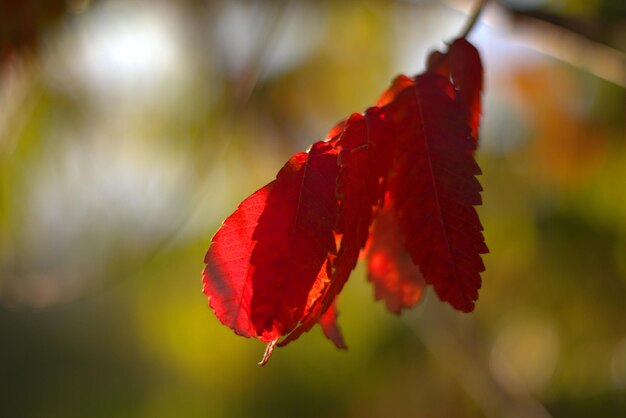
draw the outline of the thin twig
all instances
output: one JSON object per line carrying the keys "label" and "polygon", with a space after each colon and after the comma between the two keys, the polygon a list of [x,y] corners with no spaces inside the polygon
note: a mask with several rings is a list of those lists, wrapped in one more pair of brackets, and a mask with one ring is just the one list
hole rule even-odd
{"label": "thin twig", "polygon": [[466,38],[469,34],[478,21],[483,10],[489,0],[480,0],[477,4],[470,18],[466,24],[465,28],[459,37],[460,38]]}
{"label": "thin twig", "polygon": [[[518,16],[500,2],[495,2],[494,7],[500,14],[510,18],[505,22],[501,19],[486,20],[487,25],[504,32],[522,46],[559,60],[623,88],[626,88],[626,53],[606,44],[595,41],[578,32],[572,28],[560,26],[548,21],[542,20],[534,16]],[[440,0],[447,6],[457,11],[466,12],[469,1],[465,0]],[[513,21],[512,16],[517,17]],[[469,24],[473,19],[467,25],[470,30]]]}

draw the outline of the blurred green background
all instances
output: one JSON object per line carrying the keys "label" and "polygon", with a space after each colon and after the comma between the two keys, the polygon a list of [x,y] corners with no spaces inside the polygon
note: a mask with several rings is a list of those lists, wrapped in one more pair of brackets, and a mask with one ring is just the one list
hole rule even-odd
{"label": "blurred green background", "polygon": [[622,0],[545,0],[492,2],[470,38],[483,54],[486,82],[480,151],[484,205],[479,209],[490,248],[476,312],[464,315],[439,302],[430,289],[419,307],[398,317],[373,300],[373,292],[359,266],[342,294],[340,322],[350,350],[338,351],[315,329],[290,347],[277,350],[267,367],[257,367],[264,344],[239,337],[218,323],[201,292],[202,260],[213,233],[241,200],[271,179],[289,156],[321,138],[336,122],[374,103],[396,74],[421,72],[427,53],[460,33],[472,1],[268,2],[254,1],[0,1],[0,417],[626,417],[626,6]]}

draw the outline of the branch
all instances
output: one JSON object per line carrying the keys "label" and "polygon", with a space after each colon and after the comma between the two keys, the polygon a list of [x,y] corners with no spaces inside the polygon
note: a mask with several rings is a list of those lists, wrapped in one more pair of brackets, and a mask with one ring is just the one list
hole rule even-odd
{"label": "branch", "polygon": [[480,0],[477,4],[468,21],[466,24],[465,28],[459,37],[460,38],[466,38],[469,34],[478,21],[483,10],[489,0]]}
{"label": "branch", "polygon": [[[496,2],[495,5],[504,16],[509,17],[505,24],[502,19],[486,20],[487,24],[505,31],[519,43],[525,47],[554,58],[622,87],[626,89],[626,53],[614,47],[593,40],[587,32],[581,33],[581,28],[570,25],[554,23],[554,18],[548,19],[535,15],[531,16],[527,14],[522,16],[517,12],[503,6],[502,2]],[[440,0],[443,4],[457,11],[467,12],[470,1],[464,0]],[[466,31],[473,28],[469,25],[474,21],[473,16],[468,23]]]}

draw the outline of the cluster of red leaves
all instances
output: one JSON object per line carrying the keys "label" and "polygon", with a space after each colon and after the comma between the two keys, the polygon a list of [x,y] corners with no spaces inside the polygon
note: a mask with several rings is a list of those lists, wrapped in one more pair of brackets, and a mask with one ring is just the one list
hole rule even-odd
{"label": "cluster of red leaves", "polygon": [[206,255],[203,275],[204,291],[219,320],[240,335],[269,342],[261,364],[267,362],[275,345],[284,346],[319,323],[325,335],[340,348],[347,347],[336,322],[336,300],[361,254],[365,256],[376,299],[383,299],[390,310],[397,313],[416,304],[420,298],[425,284],[431,284],[441,300],[464,312],[473,310],[481,283],[480,274],[484,269],[480,254],[488,252],[474,206],[481,203],[481,187],[475,176],[481,172],[474,158],[481,110],[482,66],[477,50],[463,37],[454,41],[445,53],[436,52],[431,55],[426,72],[413,78],[398,76],[376,104],[363,114],[354,114],[331,130],[326,139],[312,145],[309,151],[296,154],[282,168],[275,179],[243,201],[217,232]]}

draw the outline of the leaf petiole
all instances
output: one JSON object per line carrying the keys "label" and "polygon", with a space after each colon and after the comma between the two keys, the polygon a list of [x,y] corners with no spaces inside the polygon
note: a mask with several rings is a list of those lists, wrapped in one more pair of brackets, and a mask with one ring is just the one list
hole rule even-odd
{"label": "leaf petiole", "polygon": [[481,0],[477,3],[476,7],[472,13],[469,20],[468,20],[464,29],[459,38],[467,38],[467,37],[478,21],[482,12],[489,0]]}

